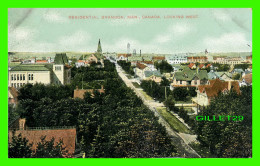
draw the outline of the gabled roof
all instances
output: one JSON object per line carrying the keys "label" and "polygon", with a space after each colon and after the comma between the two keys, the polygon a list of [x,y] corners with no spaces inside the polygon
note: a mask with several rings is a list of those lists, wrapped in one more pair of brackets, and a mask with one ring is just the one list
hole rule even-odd
{"label": "gabled roof", "polygon": [[218,95],[218,93],[223,92],[226,90],[230,90],[229,88],[233,87],[234,90],[239,94],[240,94],[239,83],[236,81],[232,81],[228,82],[222,81],[218,79],[214,79],[216,80],[209,80],[209,85],[199,85],[198,88],[199,92],[202,93],[207,93],[205,94],[209,97],[214,97]]}
{"label": "gabled roof", "polygon": [[44,65],[28,64],[21,64],[23,65],[19,65],[14,67],[9,71],[51,71],[52,69],[52,64]]}
{"label": "gabled roof", "polygon": [[206,66],[204,64],[200,64],[199,67],[200,68],[202,68]]}
{"label": "gabled roof", "polygon": [[199,69],[198,74],[196,70],[191,70],[189,67],[185,66],[181,68],[183,68],[183,70],[175,73],[174,78],[177,80],[190,81],[194,79],[196,77],[198,77],[200,80],[205,79],[207,80],[208,79],[208,75],[206,70],[200,70]]}
{"label": "gabled roof", "polygon": [[196,64],[192,63],[191,63],[187,66],[190,68],[191,68]]}
{"label": "gabled roof", "polygon": [[59,53],[57,54],[56,55],[54,61],[55,64],[64,64],[68,63],[68,59],[67,58],[66,53]]}
{"label": "gabled roof", "polygon": [[252,84],[252,73],[248,73],[250,74],[247,74],[242,78],[246,80],[244,81],[248,84]]}
{"label": "gabled roof", "polygon": [[165,57],[163,56],[155,56],[151,58],[154,60],[165,60]]}
{"label": "gabled roof", "polygon": [[137,68],[138,68],[142,70],[147,67],[146,65],[139,63],[136,64]]}
{"label": "gabled roof", "polygon": [[153,76],[160,77],[161,77],[161,75],[160,71],[156,71],[158,70],[154,71],[145,71],[144,73],[146,78],[147,77]]}
{"label": "gabled roof", "polygon": [[[68,156],[64,156],[67,157],[68,157],[74,154],[75,150],[76,138],[76,128],[72,128],[70,129],[49,129],[43,130],[45,129],[39,130],[17,130],[15,131],[15,135],[17,136],[20,134],[24,137],[29,140],[29,143],[33,143],[32,149],[35,150],[37,147],[37,143],[41,142],[41,137],[46,136],[45,140],[48,141],[50,141],[53,137],[55,140],[55,144],[54,145],[61,140],[62,140],[64,144],[63,147],[67,148],[64,150],[68,150]],[[8,133],[9,139],[10,142],[12,139],[12,131],[9,130],[9,135]]]}

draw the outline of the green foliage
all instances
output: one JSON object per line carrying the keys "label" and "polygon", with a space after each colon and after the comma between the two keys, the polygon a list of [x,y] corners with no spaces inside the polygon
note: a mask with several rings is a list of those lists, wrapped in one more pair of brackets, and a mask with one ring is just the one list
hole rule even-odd
{"label": "green foliage", "polygon": [[163,73],[169,73],[173,71],[173,68],[167,61],[163,60],[160,62],[155,62],[154,64],[157,70],[160,69],[160,72]]}
{"label": "green foliage", "polygon": [[[174,145],[172,145],[170,137],[167,134],[165,129],[151,111],[143,105],[142,100],[136,96],[134,92],[123,83],[116,73],[114,65],[109,62],[105,62],[105,67],[96,69],[92,67],[74,68],[74,76],[71,87],[70,92],[73,92],[73,87],[82,80],[77,77],[84,75],[84,81],[88,82],[96,81],[96,79],[103,79],[105,94],[100,94],[95,91],[93,96],[86,92],[84,99],[73,99],[62,90],[62,95],[54,98],[44,91],[47,86],[41,85],[34,86],[30,85],[20,92],[21,99],[19,103],[20,116],[27,118],[27,126],[33,127],[76,126],[77,130],[77,138],[80,143],[82,152],[86,152],[86,157],[168,157],[179,156]],[[53,146],[53,141],[46,143],[46,141],[42,141],[39,147],[39,151],[36,157],[47,156],[43,151],[53,151],[52,155],[47,157],[61,156],[61,152],[56,150],[62,147]],[[58,88],[65,89],[64,85]],[[161,95],[164,96],[164,87]],[[54,89],[54,93],[60,92]],[[52,149],[48,149],[49,145]]]}
{"label": "green foliage", "polygon": [[242,74],[238,73],[234,75],[233,75],[232,79],[235,80],[239,80],[241,76],[241,75]]}
{"label": "green foliage", "polygon": [[195,97],[197,95],[196,88],[197,87],[189,87],[188,90],[188,95],[191,97]]}
{"label": "green foliage", "polygon": [[127,62],[125,61],[121,60],[117,62],[123,69],[124,70],[129,74],[134,75],[135,74],[132,65],[131,67],[131,62]]}
{"label": "green foliage", "polygon": [[46,136],[42,136],[44,137],[41,137],[41,142],[38,143],[37,146],[36,150],[33,155],[34,158],[63,158],[66,154],[65,147],[63,147],[63,141],[61,140],[54,145],[55,141],[55,139],[53,138],[49,141],[47,141],[45,140]]}
{"label": "green foliage", "polygon": [[212,65],[215,67],[217,67],[217,71],[220,72],[224,72],[229,71],[230,67],[230,65],[226,64],[213,63]]}
{"label": "green foliage", "polygon": [[198,135],[198,139],[204,147],[208,147],[211,153],[218,157],[229,158],[252,157],[252,86],[241,88],[241,94],[239,95],[232,91],[226,94],[221,94],[214,99],[208,107],[198,114],[204,116],[210,116],[214,115],[217,116],[222,115],[239,116],[243,116],[245,120],[241,121],[212,121],[208,122],[203,121],[197,122],[196,127],[196,131]]}
{"label": "green foliage", "polygon": [[187,96],[189,95],[188,91],[186,87],[177,87],[173,89],[173,93],[172,91],[174,97],[176,101],[186,101],[187,100]]}
{"label": "green foliage", "polygon": [[16,137],[13,131],[12,141],[9,143],[8,144],[8,157],[11,158],[28,158],[32,157],[32,151],[31,149],[32,145],[27,142],[29,141],[25,138],[22,138],[21,134],[20,134],[17,136]]}
{"label": "green foliage", "polygon": [[245,69],[249,68],[250,64],[235,64],[234,68],[237,69],[243,69],[244,72],[245,70]]}
{"label": "green foliage", "polygon": [[[160,85],[155,82],[151,80],[144,80],[141,82],[141,86],[144,91],[149,95],[154,98],[160,101],[164,101],[165,99],[165,87],[161,85]],[[168,96],[170,94],[170,90],[169,87],[166,87],[166,95]]]}

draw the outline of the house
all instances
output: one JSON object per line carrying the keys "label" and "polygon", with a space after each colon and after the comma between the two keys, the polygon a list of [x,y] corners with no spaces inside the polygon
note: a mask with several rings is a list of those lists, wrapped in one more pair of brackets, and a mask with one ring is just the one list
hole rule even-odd
{"label": "house", "polygon": [[172,64],[173,69],[173,73],[174,72],[180,71],[179,70],[181,67],[181,65],[179,64]]}
{"label": "house", "polygon": [[74,155],[77,141],[76,136],[76,128],[73,126],[65,126],[49,128],[47,127],[40,127],[30,128],[26,126],[26,119],[23,119],[19,118],[16,120],[8,126],[9,130],[8,131],[8,141],[11,142],[12,140],[13,135],[18,136],[20,133],[22,137],[23,137],[27,139],[29,144],[32,144],[32,150],[35,151],[39,142],[41,142],[41,138],[44,137],[46,141],[50,141],[53,137],[55,139],[54,146],[56,146],[58,141],[62,140],[63,142],[63,146],[67,152],[64,156],[65,157],[73,157]]}
{"label": "house", "polygon": [[205,69],[206,68],[204,64],[199,64],[198,68],[199,66],[199,69]]}
{"label": "house", "polygon": [[60,53],[62,54],[56,54],[54,62],[54,64],[24,64],[18,65],[12,68],[8,71],[8,86],[10,87],[19,88],[28,83],[35,84],[35,83],[52,84],[68,84],[70,83],[71,75],[71,66],[68,65],[68,60],[66,54]]}
{"label": "house", "polygon": [[198,70],[200,69],[195,70],[191,70],[189,67],[185,66],[181,69],[183,71],[175,72],[174,76],[173,81],[171,84],[172,88],[177,87],[187,87],[191,86],[196,87],[199,85],[203,85],[207,84],[208,79],[208,75],[206,70]]}
{"label": "house", "polygon": [[151,80],[157,83],[160,83],[162,79],[162,75],[161,75],[160,71],[156,71],[158,70],[154,71],[144,71],[144,80]]}
{"label": "house", "polygon": [[197,63],[195,62],[202,63],[207,63],[208,61],[208,57],[206,56],[191,56],[187,57],[188,64],[189,63]]}
{"label": "house", "polygon": [[12,87],[8,87],[8,104],[11,104],[16,105],[18,101],[18,97],[17,99],[18,95],[18,92],[16,88]]}
{"label": "house", "polygon": [[241,74],[245,71],[244,70],[240,68],[236,69],[234,69],[230,72],[233,74],[237,74],[235,73]]}
{"label": "house", "polygon": [[173,55],[165,56],[166,60],[169,64],[176,64],[187,63],[187,55],[185,54],[177,54]]}
{"label": "house", "polygon": [[153,71],[157,70],[154,65],[152,61],[140,61],[139,63],[146,65],[151,71]]}
{"label": "house", "polygon": [[38,64],[45,63],[50,63],[46,60],[36,60],[37,65]]}
{"label": "house", "polygon": [[94,97],[94,92],[96,91],[100,93],[105,93],[105,89],[104,89],[103,85],[101,85],[101,89],[78,89],[78,86],[74,91],[74,98],[77,98],[84,99],[84,96],[86,92],[91,94],[92,97]]}
{"label": "house", "polygon": [[145,77],[144,72],[146,71],[150,71],[150,68],[146,67],[148,66],[144,64],[138,62],[137,64],[136,62],[136,67],[134,69],[135,75],[139,77],[141,78],[139,79],[144,79]]}
{"label": "house", "polygon": [[187,66],[191,69],[196,69],[196,64],[192,63],[191,63]]}
{"label": "house", "polygon": [[241,87],[242,86],[248,86],[252,85],[252,73],[248,73],[248,74],[243,75],[239,82],[239,86]]}
{"label": "house", "polygon": [[252,64],[252,55],[248,56],[246,58],[246,62]]}
{"label": "house", "polygon": [[216,72],[214,73],[218,76],[216,77],[220,79],[220,80],[227,81],[232,81],[232,76],[234,76],[230,73],[226,72]]}
{"label": "house", "polygon": [[128,57],[131,57],[131,54],[117,54],[117,61],[121,60],[126,61],[128,61]]}
{"label": "house", "polygon": [[192,97],[192,102],[196,104],[198,104],[197,105],[199,109],[205,106],[208,106],[214,97],[218,96],[219,93],[225,93],[233,88],[233,90],[240,94],[239,83],[236,81],[222,81],[219,79],[215,79],[213,80],[209,80],[209,84],[207,85],[199,85],[197,89],[197,97],[193,98]]}
{"label": "house", "polygon": [[165,60],[165,56],[156,56],[152,57],[153,62],[157,61],[161,62],[159,61]]}

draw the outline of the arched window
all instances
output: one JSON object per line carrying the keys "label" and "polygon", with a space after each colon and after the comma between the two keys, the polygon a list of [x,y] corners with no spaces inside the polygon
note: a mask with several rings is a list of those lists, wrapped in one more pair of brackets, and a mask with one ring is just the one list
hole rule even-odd
{"label": "arched window", "polygon": [[31,80],[31,74],[28,75],[28,80]]}

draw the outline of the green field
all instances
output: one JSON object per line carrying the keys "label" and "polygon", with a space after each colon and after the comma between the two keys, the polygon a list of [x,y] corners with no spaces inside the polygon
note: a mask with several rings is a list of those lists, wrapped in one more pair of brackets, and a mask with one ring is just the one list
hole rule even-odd
{"label": "green field", "polygon": [[137,82],[133,82],[133,85],[137,88],[141,88],[141,87]]}
{"label": "green field", "polygon": [[181,122],[173,115],[170,113],[166,111],[166,108],[158,107],[156,108],[160,115],[168,122],[172,129],[176,131],[181,133],[192,134],[190,130]]}
{"label": "green field", "polygon": [[147,93],[142,90],[139,91],[144,95],[144,96],[146,100],[153,100],[151,96],[150,98],[150,96],[146,94]]}

